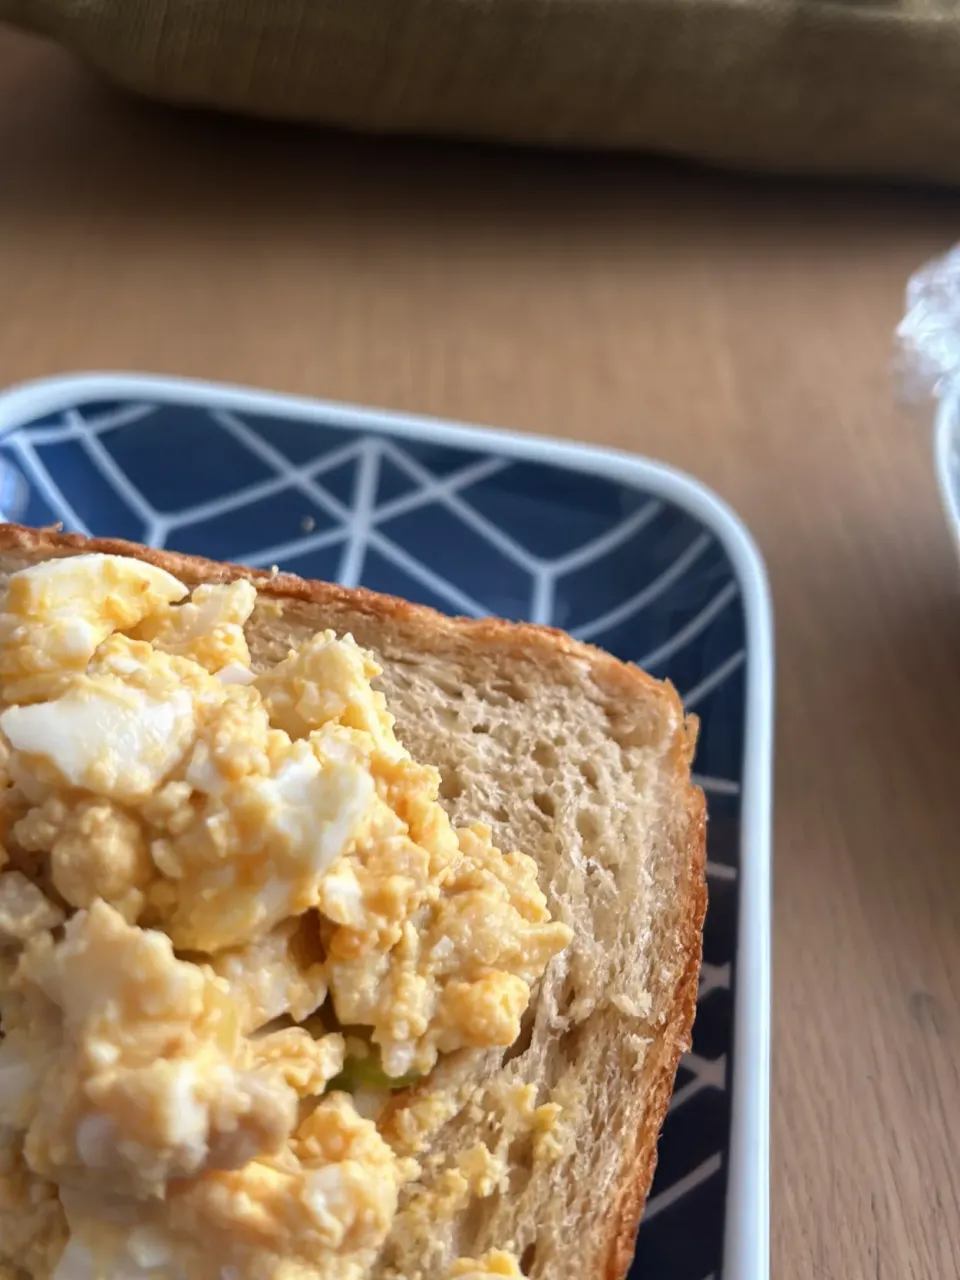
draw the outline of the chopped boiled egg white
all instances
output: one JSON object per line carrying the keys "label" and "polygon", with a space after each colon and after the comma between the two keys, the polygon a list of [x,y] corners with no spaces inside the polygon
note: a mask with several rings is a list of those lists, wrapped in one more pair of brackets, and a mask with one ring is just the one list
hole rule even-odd
{"label": "chopped boiled egg white", "polygon": [[[484,827],[455,832],[439,802],[439,774],[404,751],[376,680],[380,668],[348,635],[316,634],[268,671],[253,671],[246,631],[257,601],[249,581],[188,589],[164,571],[126,557],[87,555],[46,562],[12,576],[0,601],[0,1134],[0,1276],[17,1267],[33,1280],[335,1280],[363,1280],[394,1220],[400,1189],[419,1171],[395,1152],[378,1126],[389,1091],[429,1072],[440,1053],[512,1043],[535,981],[571,935],[551,920],[530,858],[498,852]],[[505,1255],[489,1255],[453,1276],[514,1276]],[[354,1027],[350,1050],[337,1027]]]}
{"label": "chopped boiled egg white", "polygon": [[294,739],[302,738],[325,726],[334,725],[366,735],[372,748],[395,758],[405,755],[393,732],[393,718],[389,715],[383,694],[374,690],[371,682],[381,671],[372,658],[354,643],[337,639],[333,631],[325,631],[312,637],[273,668],[260,676],[256,682],[269,713],[271,722]]}
{"label": "chopped boiled egg white", "polygon": [[212,673],[249,671],[250,659],[244,628],[255,607],[257,591],[249,581],[239,580],[226,585],[203,585],[196,588],[189,601],[181,605],[152,613],[141,622],[134,633],[136,638],[149,641],[156,649],[189,658]]}
{"label": "chopped boiled egg white", "polygon": [[234,802],[211,801],[199,821],[228,836],[237,833],[240,846],[250,823],[260,821],[257,845],[226,866],[205,864],[195,871],[190,865],[189,837],[172,842],[173,859],[183,854],[188,867],[177,893],[177,905],[164,924],[179,947],[215,951],[261,937],[278,923],[315,905],[321,879],[362,818],[371,792],[368,778],[357,770],[343,767],[320,772],[310,758],[281,766],[274,778],[249,780],[235,789]]}
{"label": "chopped boiled egg white", "polygon": [[53,929],[63,922],[64,915],[61,909],[45,895],[42,890],[19,871],[13,870],[0,875],[0,946],[24,944],[39,933]]}
{"label": "chopped boiled egg white", "polygon": [[255,941],[234,949],[223,950],[210,957],[208,963],[213,972],[226,983],[230,998],[236,1006],[243,1034],[249,1034],[287,1015],[301,1024],[324,1003],[327,995],[325,966],[316,958],[318,950],[311,935],[317,926],[310,916],[288,920]]}
{"label": "chopped boiled egg white", "polygon": [[83,671],[100,643],[112,633],[132,628],[155,611],[189,594],[186,586],[164,570],[132,558],[91,554],[46,561],[10,576],[0,615],[0,698],[7,702],[26,702],[41,697],[67,673]]}
{"label": "chopped boiled egg white", "polygon": [[[178,947],[213,952],[261,937],[284,919],[299,915],[316,904],[323,874],[337,859],[368,812],[374,793],[370,774],[355,764],[322,764],[307,742],[292,742],[253,716],[246,723],[247,732],[231,738],[221,733],[220,717],[213,715],[208,731],[201,733],[185,771],[192,804],[188,824],[157,843],[156,858],[169,879],[155,896],[161,919]],[[233,699],[257,697],[254,690],[236,690]],[[234,723],[233,706],[224,706],[224,713]],[[256,729],[267,730],[258,742]]]}
{"label": "chopped boiled egg white", "polygon": [[55,781],[68,788],[83,789],[116,800],[134,800],[151,795],[181,756],[195,733],[194,707],[189,692],[178,689],[161,701],[120,681],[80,676],[64,695],[51,702],[9,707],[0,717],[0,730],[22,758],[36,757],[54,772]]}
{"label": "chopped boiled egg white", "polygon": [[[129,925],[108,905],[101,901],[71,917],[60,942],[43,936],[25,950],[15,982],[26,998],[28,1018],[54,1018],[62,1038],[58,1059],[46,1072],[36,1110],[26,1132],[25,1149],[30,1168],[62,1186],[89,1186],[91,1179],[108,1195],[158,1196],[172,1179],[196,1177],[207,1170],[239,1167],[259,1154],[278,1151],[295,1127],[298,1098],[276,1067],[253,1059],[225,983],[202,967],[176,958],[167,935]],[[333,1052],[329,1079],[337,1073],[337,1054]]]}

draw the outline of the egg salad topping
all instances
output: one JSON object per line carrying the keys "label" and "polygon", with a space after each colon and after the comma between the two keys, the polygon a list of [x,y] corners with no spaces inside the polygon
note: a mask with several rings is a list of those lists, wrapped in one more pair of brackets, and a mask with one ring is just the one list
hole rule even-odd
{"label": "egg salad topping", "polygon": [[[420,1175],[417,1163],[378,1121],[391,1091],[425,1081],[441,1054],[513,1044],[534,983],[571,933],[550,917],[531,858],[497,850],[483,826],[455,831],[438,801],[439,775],[405,752],[375,681],[380,669],[350,637],[320,632],[269,670],[254,670],[244,630],[257,602],[251,582],[189,588],[165,571],[128,557],[92,554],[47,561],[10,577],[0,611],[0,1274],[46,1280],[363,1280],[395,1220],[401,1189]],[[519,1276],[506,1254],[455,1263],[452,1277]]]}

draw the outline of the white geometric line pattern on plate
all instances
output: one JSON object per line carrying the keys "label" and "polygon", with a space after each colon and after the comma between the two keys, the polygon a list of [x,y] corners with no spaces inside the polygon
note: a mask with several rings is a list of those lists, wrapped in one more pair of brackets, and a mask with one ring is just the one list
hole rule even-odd
{"label": "white geometric line pattern on plate", "polygon": [[652,498],[640,509],[627,517],[612,529],[573,551],[552,561],[547,561],[544,566],[555,576],[565,575],[594,562],[620,545],[651,522],[664,508],[663,502]]}
{"label": "white geometric line pattern on plate", "polygon": [[[483,459],[441,480],[393,442],[369,437],[322,456],[306,466],[294,466],[236,414],[217,410],[210,417],[274,473],[273,477],[214,500],[165,515],[155,510],[92,437],[145,418],[156,406],[134,405],[87,420],[77,409],[67,414],[64,427],[29,429],[10,441],[39,489],[76,529],[86,528],[33,451],[28,440],[80,440],[108,480],[132,510],[144,520],[148,540],[163,546],[178,527],[236,509],[253,500],[293,486],[345,527],[245,552],[244,559],[258,566],[334,544],[342,537],[346,541],[341,569],[352,582],[358,581],[367,545],[470,617],[485,614],[484,606],[398,546],[379,526],[381,522],[436,500],[530,575],[532,584],[530,616],[534,622],[552,623],[553,586],[558,576],[589,565],[643,528],[660,512],[663,504],[654,498],[594,541],[552,560],[533,555],[473,509],[460,491],[506,467],[504,459]],[[713,541],[704,533],[632,598],[575,629],[576,637],[588,640],[649,606],[696,562]],[[386,456],[420,486],[418,491],[375,507],[376,476],[380,456]],[[316,482],[322,473],[360,454],[360,468],[353,503],[347,507]],[[690,641],[735,594],[736,584],[728,584],[709,605],[666,645],[647,655],[646,665]],[[715,686],[702,681],[687,697],[703,697]]]}
{"label": "white geometric line pattern on plate", "polygon": [[730,962],[718,965],[704,961],[701,965],[698,999],[702,999],[716,990],[730,989],[731,981],[731,967]]}
{"label": "white geometric line pattern on plate", "polygon": [[721,881],[733,881],[737,879],[738,872],[736,867],[725,863],[721,863],[708,859],[706,863],[706,873],[708,877]]}
{"label": "white geometric line pattern on plate", "polygon": [[255,568],[270,568],[289,558],[325,548],[346,541],[349,532],[341,526],[318,533],[310,534],[265,548],[258,549],[255,553],[243,556],[244,562]]}
{"label": "white geometric line pattern on plate", "polygon": [[687,1053],[683,1060],[683,1069],[692,1074],[693,1078],[675,1090],[670,1103],[670,1111],[676,1111],[704,1088],[725,1089],[726,1085],[727,1064],[725,1055],[715,1059],[704,1058],[695,1053]]}
{"label": "white geometric line pattern on plate", "polygon": [[[663,509],[663,503],[651,500],[611,530],[567,555],[551,559],[540,557],[529,551],[474,509],[462,492],[463,488],[481,479],[479,475],[456,486],[439,484],[427,469],[391,442],[383,442],[384,454],[422,487],[422,492],[430,495],[430,500],[436,501],[530,575],[533,584],[529,617],[533,623],[550,624],[556,580],[559,576],[585,566],[612,550],[646,525]],[[378,521],[387,520],[420,504],[399,499],[376,512]]]}
{"label": "white geometric line pattern on plate", "polygon": [[284,477],[290,484],[327,511],[329,515],[346,523],[350,521],[352,515],[351,510],[319,486],[301,469],[294,466],[283,455],[243,422],[238,416],[222,409],[211,414],[214,420],[258,459]]}
{"label": "white geometric line pattern on plate", "polygon": [[[438,489],[436,496],[437,503],[454,513],[467,527],[471,528],[509,559],[530,573],[535,573],[539,562],[520,544],[472,508],[468,502]],[[382,445],[384,456],[394,463],[419,484],[428,486],[434,478],[424,467],[406,455],[390,441],[383,441]]]}
{"label": "white geometric line pattern on plate", "polygon": [[706,552],[713,542],[711,535],[705,533],[698,536],[675,561],[635,595],[597,618],[576,628],[572,633],[576,639],[587,640],[625,621],[653,603],[672,585]]}
{"label": "white geometric line pattern on plate", "polygon": [[553,606],[557,581],[562,576],[594,562],[620,545],[652,521],[663,509],[663,504],[654,498],[611,530],[572,552],[551,561],[540,561],[533,573],[533,591],[530,614],[530,621],[542,624],[550,624],[553,617]]}
{"label": "white geometric line pattern on plate", "polygon": [[[529,551],[475,510],[461,490],[485,477],[481,472],[482,464],[475,465],[477,474],[468,479],[464,472],[462,481],[455,486],[437,481],[423,465],[405,454],[392,442],[384,442],[384,453],[421,486],[429,501],[437,501],[532,575],[543,572],[558,576],[584,566],[613,549],[652,520],[663,508],[662,502],[654,499],[603,535],[568,554],[555,558],[540,557]],[[391,518],[400,512],[412,509],[404,497],[377,511],[380,520]],[[496,459],[501,465],[497,470],[506,465],[502,459]],[[451,501],[455,494],[459,495],[459,501]]]}
{"label": "white geometric line pattern on plate", "polygon": [[[286,476],[280,475],[236,490],[227,495],[192,505],[171,517],[161,517],[165,534],[171,529],[235,511],[261,498],[272,496],[288,487],[289,481]],[[325,454],[319,459],[301,468],[301,472],[305,477],[315,478],[359,456],[361,445],[354,443]]]}
{"label": "white geometric line pattern on plate", "polygon": [[653,668],[701,634],[706,627],[728,604],[738,597],[739,589],[736,581],[731,581],[687,624],[656,649],[637,659],[637,664],[646,670]]}
{"label": "white geometric line pattern on plate", "polygon": [[152,506],[129,479],[102,444],[96,432],[83,432],[84,422],[78,410],[68,410],[65,415],[68,425],[76,431],[76,438],[89,459],[103,474],[127,503],[144,521],[146,531],[144,540],[157,544],[161,530],[162,519]]}
{"label": "white geometric line pattern on plate", "polygon": [[[349,526],[353,518],[353,512],[296,468],[235,415],[224,410],[212,414],[215,420],[262,461],[286,476],[290,483],[334,517]],[[482,606],[445,579],[421,563],[371,526],[368,531],[367,543],[390,561],[469,616],[481,616],[486,612]]]}
{"label": "white geometric line pattern on plate", "polygon": [[89,534],[89,529],[79,516],[37,456],[28,438],[14,437],[10,442],[10,446],[14,451],[24,470],[37,486],[52,509],[61,514],[63,519],[81,534]]}
{"label": "white geometric line pattern on plate", "polygon": [[67,414],[76,415],[68,425],[56,427],[35,426],[29,428],[29,435],[32,442],[40,444],[59,443],[78,439],[87,434],[99,435],[112,430],[144,420],[148,416],[156,412],[158,406],[146,404],[125,405],[123,409],[87,418],[82,416],[78,410],[68,410]]}
{"label": "white geometric line pattern on plate", "polygon": [[644,1221],[648,1222],[669,1206],[722,1169],[724,1160],[720,1153],[716,1153],[705,1160],[695,1169],[666,1188],[660,1194],[653,1197],[648,1201],[644,1215]]}
{"label": "white geometric line pattern on plate", "polygon": [[483,617],[487,612],[483,605],[473,599],[390,540],[379,535],[375,531],[371,531],[370,544],[386,559],[429,589],[448,600],[453,607],[470,617]]}
{"label": "white geometric line pattern on plate", "polygon": [[688,710],[692,709],[743,664],[746,658],[746,651],[742,648],[704,678],[690,691],[683,698],[684,705]]}
{"label": "white geometric line pattern on plate", "polygon": [[377,521],[385,521],[408,513],[483,480],[493,477],[507,468],[509,464],[504,458],[487,458],[465,467],[442,479],[434,477],[413,492],[388,501],[376,508]]}
{"label": "white geometric line pattern on plate", "polygon": [[[34,428],[19,434],[17,438],[42,443],[78,442],[114,489],[143,520],[146,527],[145,540],[158,547],[163,547],[171,529],[239,509],[258,499],[282,491],[289,483],[289,476],[282,475],[241,488],[228,495],[186,508],[171,516],[158,512],[115,462],[98,438],[108,432],[140,421],[156,411],[156,406],[138,405],[88,420],[76,409],[65,411],[66,426],[59,428]],[[357,457],[363,448],[362,442],[350,444],[329,452],[298,470],[306,478],[315,478]],[[36,467],[42,469],[50,484],[52,480],[40,461],[35,458]],[[322,534],[309,547],[327,544]],[[256,563],[262,563],[267,554],[262,550]],[[62,505],[65,501],[62,495],[58,500]],[[72,519],[80,521],[75,512]]]}
{"label": "white geometric line pattern on plate", "polygon": [[368,437],[361,441],[361,450],[353,499],[353,508],[350,521],[350,531],[338,573],[338,580],[344,586],[353,588],[359,584],[371,525],[371,514],[375,503],[380,464],[380,452],[374,439]]}
{"label": "white geometric line pattern on plate", "polygon": [[[274,473],[271,477],[221,498],[193,505],[170,515],[158,513],[107,452],[97,437],[106,432],[146,418],[155,408],[140,404],[85,419],[79,410],[66,411],[62,428],[29,428],[12,436],[9,446],[51,506],[79,531],[86,532],[86,526],[34,451],[31,438],[58,430],[57,440],[77,440],[115,492],[144,521],[146,540],[163,546],[176,528],[240,508],[254,498],[281,491],[288,486],[302,493],[336,521],[338,528],[243,552],[245,561],[261,566],[344,542],[340,578],[352,584],[359,582],[366,548],[371,547],[460,612],[477,617],[487,612],[482,603],[395,543],[378,525],[423,502],[438,501],[532,577],[531,618],[551,624],[556,575],[587,566],[639,530],[659,513],[663,504],[654,498],[595,540],[570,553],[549,560],[532,554],[469,506],[461,489],[505,467],[503,458],[476,461],[441,480],[394,442],[368,436],[327,452],[304,466],[296,466],[233,412],[217,411],[209,416]],[[704,532],[632,597],[573,630],[581,640],[596,636],[654,604],[709,548],[713,539]],[[730,582],[671,638],[638,660],[643,667],[653,666],[692,641],[737,596],[737,583]],[[419,485],[418,493],[375,506],[376,486],[381,457],[386,457]],[[351,506],[341,503],[318,482],[324,472],[359,457],[358,472]],[[686,692],[685,706],[693,708],[742,664],[746,653],[741,649]],[[705,780],[706,786],[720,793],[729,793],[722,781]]]}
{"label": "white geometric line pattern on plate", "polygon": [[694,773],[692,777],[693,782],[706,792],[720,795],[735,796],[739,795],[741,790],[740,783],[733,780],[717,778]]}

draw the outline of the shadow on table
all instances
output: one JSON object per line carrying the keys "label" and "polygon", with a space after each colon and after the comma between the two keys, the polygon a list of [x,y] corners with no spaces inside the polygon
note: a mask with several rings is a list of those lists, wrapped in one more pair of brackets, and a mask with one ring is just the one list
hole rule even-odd
{"label": "shadow on table", "polygon": [[3,167],[0,228],[27,227],[62,219],[67,208],[75,225],[143,234],[150,225],[197,220],[220,227],[224,236],[255,233],[259,221],[309,222],[319,236],[330,225],[351,227],[358,239],[365,223],[389,220],[404,237],[469,238],[478,257],[485,253],[484,230],[495,226],[500,261],[514,241],[529,253],[531,227],[542,229],[541,252],[568,251],[580,224],[594,237],[601,214],[609,253],[644,253],[637,225],[655,226],[657,234],[647,251],[659,262],[690,251],[690,230],[697,230],[697,249],[688,265],[742,244],[745,232],[751,236],[758,265],[789,229],[799,264],[807,254],[824,255],[818,233],[826,221],[834,230],[828,252],[844,258],[869,253],[874,239],[904,222],[930,234],[932,248],[953,232],[960,196],[840,184],[774,183],[629,156],[568,154],[467,144],[366,139],[292,126],[241,120],[147,104],[103,85],[59,51],[9,33],[0,33],[0,161]]}

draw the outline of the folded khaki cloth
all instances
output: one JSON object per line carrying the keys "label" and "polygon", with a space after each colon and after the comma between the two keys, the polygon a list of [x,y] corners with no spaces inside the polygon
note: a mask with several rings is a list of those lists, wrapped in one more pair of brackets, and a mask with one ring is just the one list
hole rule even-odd
{"label": "folded khaki cloth", "polygon": [[63,42],[105,75],[148,96],[242,112],[379,131],[449,134],[550,144],[650,150],[756,169],[960,180],[960,6],[952,0],[0,0],[0,16]]}

